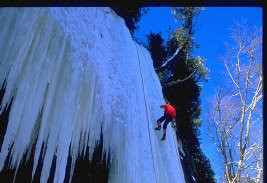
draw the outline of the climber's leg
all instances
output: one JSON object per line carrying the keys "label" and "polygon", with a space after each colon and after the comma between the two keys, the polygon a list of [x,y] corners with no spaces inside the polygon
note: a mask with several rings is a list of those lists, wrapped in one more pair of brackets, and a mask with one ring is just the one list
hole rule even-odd
{"label": "climber's leg", "polygon": [[157,125],[159,126],[154,129],[156,130],[161,130],[161,124],[166,118],[165,114],[164,116],[163,116],[157,120]]}
{"label": "climber's leg", "polygon": [[172,120],[172,116],[168,114],[164,115],[166,116],[166,119],[163,126],[163,136],[161,140],[166,140],[166,135],[167,127],[168,123]]}

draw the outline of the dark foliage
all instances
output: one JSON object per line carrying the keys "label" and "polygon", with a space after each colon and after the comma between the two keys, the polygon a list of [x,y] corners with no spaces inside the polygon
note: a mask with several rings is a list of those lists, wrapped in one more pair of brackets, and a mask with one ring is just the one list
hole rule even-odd
{"label": "dark foliage", "polygon": [[[201,105],[199,96],[200,96],[201,89],[194,80],[194,78],[191,78],[183,82],[178,85],[167,87],[163,89],[164,95],[175,107],[177,112],[176,122],[177,130],[177,135],[181,139],[190,169],[197,182],[215,182],[214,173],[211,168],[209,161],[203,153],[200,148],[200,143],[198,137],[200,133],[198,128],[200,124],[195,124],[198,118],[201,113]],[[188,70],[184,62],[179,62],[178,67],[179,72],[173,75],[178,78],[183,78],[187,76],[191,71]],[[191,176],[190,174],[186,176]]]}
{"label": "dark foliage", "polygon": [[125,21],[125,23],[129,30],[133,38],[134,32],[137,28],[138,29],[139,26],[137,24],[140,20],[143,15],[147,13],[148,9],[149,8],[143,8],[136,6],[138,7],[111,7],[111,9],[113,9],[117,15],[121,16]]}
{"label": "dark foliage", "polygon": [[150,52],[151,56],[153,60],[154,69],[155,68],[157,68],[161,66],[167,55],[167,53],[164,47],[164,40],[161,36],[161,33],[153,33],[151,32],[147,37],[147,43],[148,41],[147,47]]}

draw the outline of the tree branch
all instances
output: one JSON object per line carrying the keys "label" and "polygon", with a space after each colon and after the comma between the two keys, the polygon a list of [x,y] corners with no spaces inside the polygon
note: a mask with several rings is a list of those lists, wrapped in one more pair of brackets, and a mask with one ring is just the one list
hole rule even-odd
{"label": "tree branch", "polygon": [[171,86],[177,84],[178,84],[185,81],[191,77],[193,76],[193,74],[199,69],[195,69],[189,76],[181,80],[179,78],[178,80],[163,84],[161,85],[164,87]]}
{"label": "tree branch", "polygon": [[181,49],[183,45],[179,46],[181,47],[178,47],[176,51],[173,56],[172,56],[168,59],[165,61],[164,62],[159,68],[155,69],[156,72],[158,72],[162,71],[173,58],[178,54]]}

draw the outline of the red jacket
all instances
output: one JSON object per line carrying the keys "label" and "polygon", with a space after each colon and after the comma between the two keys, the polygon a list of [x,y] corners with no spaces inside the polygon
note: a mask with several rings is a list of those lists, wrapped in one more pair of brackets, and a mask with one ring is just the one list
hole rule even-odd
{"label": "red jacket", "polygon": [[169,104],[165,104],[167,105],[161,105],[160,108],[164,108],[164,113],[166,114],[170,114],[171,115],[173,119],[175,119],[176,113],[176,111],[174,107]]}

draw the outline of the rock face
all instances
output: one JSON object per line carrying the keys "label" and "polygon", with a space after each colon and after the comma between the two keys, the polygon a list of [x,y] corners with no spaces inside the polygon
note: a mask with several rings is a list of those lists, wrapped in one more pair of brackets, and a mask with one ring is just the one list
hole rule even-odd
{"label": "rock face", "polygon": [[[1,115],[5,113],[5,107],[10,106],[9,116],[6,127],[2,133],[0,159],[0,170],[4,171],[7,167],[15,171],[14,177],[16,181],[16,170],[26,161],[32,158],[31,179],[36,179],[36,169],[40,169],[39,182],[46,183],[53,171],[53,182],[62,183],[67,175],[72,180],[77,158],[84,157],[91,160],[101,135],[101,157],[109,162],[108,177],[108,183],[139,183],[143,182],[168,183],[181,183],[185,182],[182,168],[180,163],[178,147],[173,130],[169,125],[167,131],[167,141],[159,141],[163,133],[154,131],[157,119],[164,113],[158,106],[164,102],[158,77],[154,71],[152,61],[148,51],[133,41],[123,19],[118,16],[109,8],[95,8],[0,8],[0,15],[1,28],[0,33],[0,85],[4,91],[1,106]],[[68,164],[69,171],[65,171]]]}

